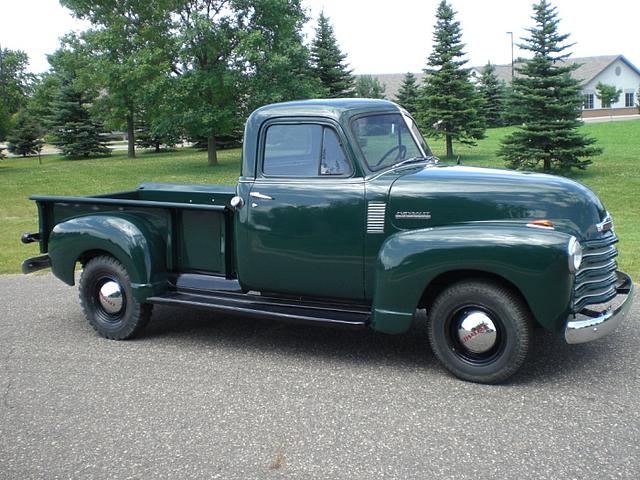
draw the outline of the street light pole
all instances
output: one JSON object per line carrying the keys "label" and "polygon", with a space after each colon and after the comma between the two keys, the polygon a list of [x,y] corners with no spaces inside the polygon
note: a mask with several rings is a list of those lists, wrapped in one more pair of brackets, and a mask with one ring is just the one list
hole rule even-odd
{"label": "street light pole", "polygon": [[513,83],[514,73],[514,46],[513,33],[514,32],[510,31],[509,32],[505,32],[510,35],[511,41],[511,79]]}

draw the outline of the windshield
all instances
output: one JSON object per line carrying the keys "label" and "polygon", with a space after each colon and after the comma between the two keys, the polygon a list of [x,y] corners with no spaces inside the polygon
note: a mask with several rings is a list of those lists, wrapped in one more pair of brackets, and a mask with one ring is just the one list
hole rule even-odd
{"label": "windshield", "polygon": [[[362,117],[353,122],[352,127],[360,148],[370,169],[376,171],[408,159],[430,155],[430,152],[412,119],[399,113],[381,114]],[[420,147],[416,142],[416,137],[420,143]]]}

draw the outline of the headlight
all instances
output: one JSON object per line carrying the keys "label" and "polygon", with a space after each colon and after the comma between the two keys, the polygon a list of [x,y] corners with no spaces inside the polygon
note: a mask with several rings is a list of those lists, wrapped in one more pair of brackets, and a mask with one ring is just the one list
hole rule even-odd
{"label": "headlight", "polygon": [[574,273],[578,271],[580,267],[582,260],[582,254],[583,250],[580,244],[576,238],[572,236],[569,241],[568,246],[568,260],[569,268],[570,272]]}

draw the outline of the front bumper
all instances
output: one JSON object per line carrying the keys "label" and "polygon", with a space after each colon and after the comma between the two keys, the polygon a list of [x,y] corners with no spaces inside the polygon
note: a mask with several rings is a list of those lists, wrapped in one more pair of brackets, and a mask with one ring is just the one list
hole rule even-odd
{"label": "front bumper", "polygon": [[576,314],[570,316],[566,323],[565,332],[565,340],[571,344],[582,343],[592,341],[608,335],[623,321],[631,306],[634,290],[633,282],[629,276],[622,272],[617,272],[618,277],[616,289],[617,295],[610,301],[604,304],[597,306],[593,305]]}

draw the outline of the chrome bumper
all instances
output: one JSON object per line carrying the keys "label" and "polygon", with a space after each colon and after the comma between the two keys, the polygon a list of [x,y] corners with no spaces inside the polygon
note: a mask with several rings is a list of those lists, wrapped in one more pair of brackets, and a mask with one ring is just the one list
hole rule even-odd
{"label": "chrome bumper", "polygon": [[618,277],[617,294],[611,301],[601,305],[595,310],[591,306],[576,314],[570,316],[565,327],[565,340],[570,344],[574,344],[587,342],[595,340],[605,336],[612,332],[623,320],[631,307],[634,290],[633,282],[629,276],[622,272],[617,272]]}

